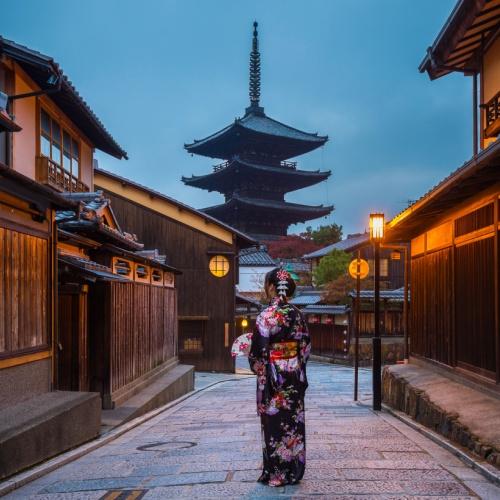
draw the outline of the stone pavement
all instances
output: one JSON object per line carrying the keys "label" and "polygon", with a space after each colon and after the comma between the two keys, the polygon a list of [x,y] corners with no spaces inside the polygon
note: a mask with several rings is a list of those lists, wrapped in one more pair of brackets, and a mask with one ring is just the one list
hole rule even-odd
{"label": "stone pavement", "polygon": [[[440,447],[388,414],[375,414],[366,406],[355,404],[352,400],[352,369],[333,365],[309,364],[310,387],[306,401],[307,457],[306,476],[300,485],[272,488],[256,483],[261,461],[259,420],[255,414],[254,399],[255,380],[251,377],[240,377],[236,380],[228,380],[226,375],[221,383],[211,386],[135,428],[108,444],[10,494],[6,498],[64,499],[213,498],[299,498],[321,496],[325,498],[500,498],[500,488],[495,487]],[[365,399],[369,397],[370,383],[368,370],[361,370],[361,393]],[[217,376],[211,374],[204,377],[216,382]]]}

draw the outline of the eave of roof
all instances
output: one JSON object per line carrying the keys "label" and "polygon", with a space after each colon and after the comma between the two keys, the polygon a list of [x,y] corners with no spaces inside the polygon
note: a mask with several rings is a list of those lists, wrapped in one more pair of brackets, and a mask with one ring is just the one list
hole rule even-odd
{"label": "eave of roof", "polygon": [[369,242],[369,233],[363,233],[363,234],[342,240],[334,244],[329,245],[325,247],[310,253],[304,255],[303,258],[306,259],[311,259],[325,256],[331,252],[336,249],[341,250],[346,252],[350,252],[354,251],[363,246],[367,245]]}
{"label": "eave of roof", "polygon": [[218,212],[223,211],[234,206],[245,206],[253,209],[260,208],[267,210],[274,210],[280,212],[300,214],[308,215],[314,215],[317,217],[327,215],[333,210],[334,206],[325,206],[321,205],[317,206],[312,206],[286,202],[282,201],[251,198],[242,197],[235,195],[226,203],[205,208],[203,211],[207,211]]}
{"label": "eave of roof", "polygon": [[205,189],[210,185],[216,190],[217,185],[229,177],[234,180],[234,174],[243,174],[248,173],[252,175],[260,173],[275,175],[279,175],[283,181],[291,182],[294,186],[293,190],[313,185],[326,179],[331,175],[331,171],[312,171],[300,170],[279,166],[261,165],[237,159],[230,161],[228,166],[208,174],[188,177],[182,177],[182,181],[188,185]]}
{"label": "eave of roof", "polygon": [[183,145],[188,152],[216,158],[226,159],[228,154],[219,152],[219,144],[223,143],[226,139],[232,140],[233,135],[238,134],[240,143],[243,134],[248,133],[252,134],[261,139],[281,140],[286,143],[295,144],[296,151],[288,157],[297,156],[313,150],[325,144],[328,140],[328,136],[320,136],[316,133],[308,133],[291,127],[269,117],[262,113],[257,114],[249,112],[242,118],[236,118],[233,123],[214,133],[201,140],[194,140],[193,143]]}
{"label": "eave of roof", "polygon": [[421,63],[419,67],[420,72],[427,72],[432,80],[457,70],[467,72],[476,71],[470,67],[476,53],[489,42],[490,38],[498,35],[500,24],[500,2],[496,0],[459,0]]}
{"label": "eave of roof", "polygon": [[53,58],[4,38],[0,36],[0,54],[4,54],[19,63],[23,69],[42,89],[46,81],[48,73],[56,75],[61,79],[61,90],[51,94],[50,98],[64,111],[93,143],[95,147],[117,158],[127,158],[127,153],[121,148],[89,106],[80,95],[72,83]]}
{"label": "eave of roof", "polygon": [[[387,225],[387,238],[392,239],[412,238],[416,231],[420,231],[432,223],[434,212],[441,213],[448,208],[455,205],[459,202],[465,200],[480,189],[484,189],[495,182],[500,182],[500,140],[497,140],[441,181],[418,200],[393,218]],[[487,168],[491,170],[486,174],[482,171]],[[464,181],[471,181],[468,186]]]}
{"label": "eave of roof", "polygon": [[105,244],[102,248],[106,249],[110,252],[116,255],[121,255],[127,257],[144,264],[149,265],[160,268],[163,270],[179,275],[182,274],[182,271],[175,267],[160,262],[154,259],[149,258],[132,251],[127,250],[112,244]]}
{"label": "eave of roof", "polygon": [[[244,233],[203,212],[176,200],[164,194],[131,180],[105,170],[98,168],[94,172],[119,182],[124,185],[128,185],[157,198],[162,199],[171,204],[175,205],[181,209],[199,216],[208,222],[215,224],[233,234],[239,240],[246,245],[256,245],[257,241]],[[96,185],[100,185],[97,181]]]}

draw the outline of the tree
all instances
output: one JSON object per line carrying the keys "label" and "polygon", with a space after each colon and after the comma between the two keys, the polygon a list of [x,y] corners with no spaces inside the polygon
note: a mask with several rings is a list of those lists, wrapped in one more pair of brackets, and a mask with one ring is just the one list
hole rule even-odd
{"label": "tree", "polygon": [[334,249],[332,252],[322,258],[313,273],[315,282],[318,285],[322,285],[334,281],[347,272],[348,267],[351,257],[349,254],[341,250]]}
{"label": "tree", "polygon": [[349,293],[354,290],[356,286],[356,282],[348,273],[344,273],[334,281],[327,283],[324,289],[324,293],[322,297],[325,302],[329,304],[349,304],[350,302]]}
{"label": "tree", "polygon": [[316,244],[322,247],[339,242],[342,238],[342,233],[343,229],[341,225],[334,223],[334,224],[323,226],[319,226],[317,229],[313,230],[312,227],[307,227],[306,232],[301,235],[305,238],[312,240]]}
{"label": "tree", "polygon": [[305,238],[301,235],[293,234],[291,235],[283,236],[276,240],[265,242],[269,253],[272,258],[285,258],[289,259],[302,257],[303,255],[317,250],[321,247],[310,239]]}

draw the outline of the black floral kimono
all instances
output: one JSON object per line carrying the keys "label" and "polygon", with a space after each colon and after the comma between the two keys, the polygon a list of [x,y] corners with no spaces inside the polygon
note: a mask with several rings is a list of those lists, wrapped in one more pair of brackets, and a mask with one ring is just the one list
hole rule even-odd
{"label": "black floral kimono", "polygon": [[263,471],[259,480],[272,486],[297,483],[303,476],[305,468],[305,428],[304,397],[308,384],[306,374],[306,364],[310,349],[310,339],[305,321],[299,310],[287,303],[284,297],[275,297],[267,308],[261,312],[257,319],[249,357],[250,368],[257,376],[257,412],[261,419],[263,446]]}

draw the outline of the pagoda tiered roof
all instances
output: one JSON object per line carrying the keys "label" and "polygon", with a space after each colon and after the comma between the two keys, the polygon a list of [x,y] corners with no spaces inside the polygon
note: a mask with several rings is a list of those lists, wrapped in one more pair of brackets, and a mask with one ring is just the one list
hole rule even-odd
{"label": "pagoda tiered roof", "polygon": [[213,172],[205,175],[186,177],[182,177],[182,181],[187,185],[203,189],[225,193],[232,191],[239,178],[243,179],[255,176],[259,176],[259,182],[274,182],[278,181],[283,187],[284,192],[292,191],[313,185],[326,179],[331,175],[331,171],[314,171],[298,170],[295,164],[287,162],[278,163],[277,165],[264,165],[239,159],[235,159],[221,165],[215,166]]}
{"label": "pagoda tiered roof", "polygon": [[250,211],[254,214],[261,211],[265,213],[267,218],[271,218],[275,215],[282,216],[291,223],[302,222],[328,215],[333,210],[334,206],[322,206],[324,205],[313,206],[291,203],[285,201],[259,198],[253,198],[243,197],[233,193],[233,197],[225,203],[205,208],[202,211],[214,217],[225,220],[230,212],[245,209]]}
{"label": "pagoda tiered roof", "polygon": [[320,136],[316,133],[307,133],[284,124],[267,116],[261,107],[250,106],[242,118],[238,118],[231,124],[204,139],[196,140],[191,144],[186,144],[185,149],[190,153],[209,157],[229,160],[243,152],[257,151],[266,154],[271,158],[283,160],[301,155],[311,151],[325,144],[329,136]]}

